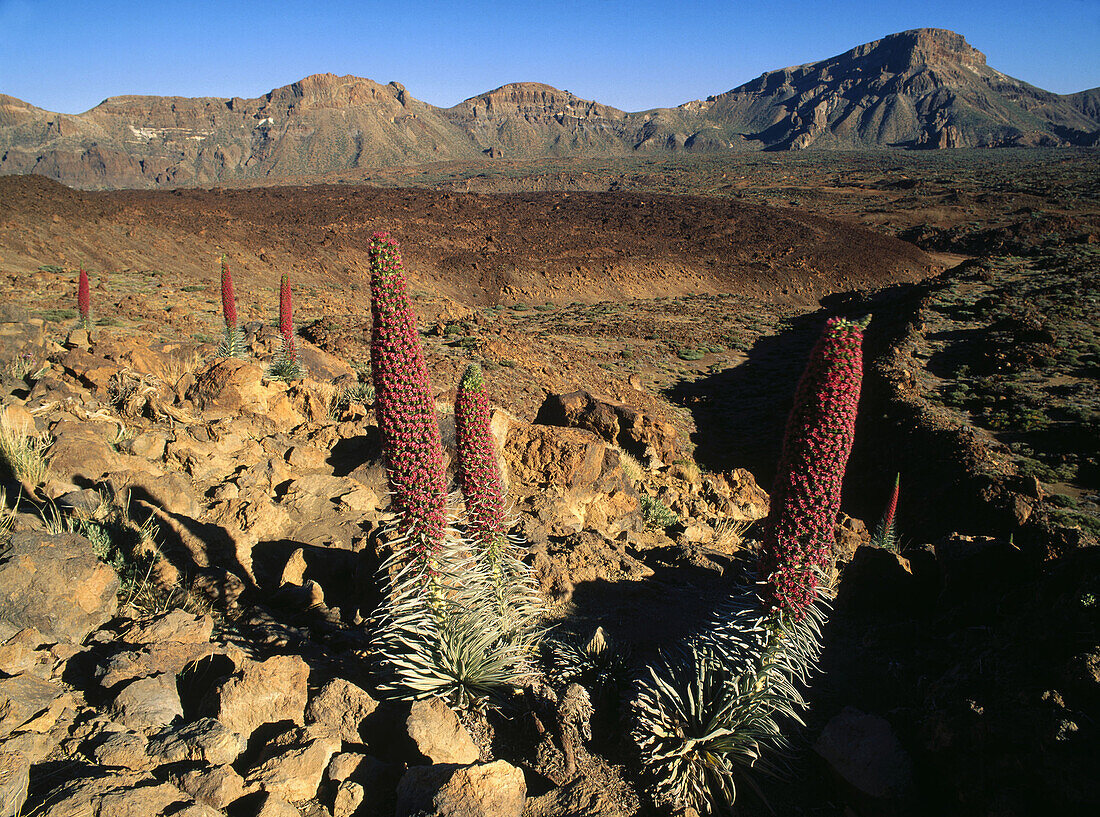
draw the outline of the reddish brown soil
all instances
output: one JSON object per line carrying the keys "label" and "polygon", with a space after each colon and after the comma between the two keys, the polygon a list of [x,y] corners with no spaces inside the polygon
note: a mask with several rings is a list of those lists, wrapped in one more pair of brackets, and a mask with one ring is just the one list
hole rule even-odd
{"label": "reddish brown soil", "polygon": [[568,302],[730,292],[812,303],[828,293],[922,279],[938,269],[932,258],[914,246],[847,224],[792,210],[777,210],[730,200],[637,193],[558,192],[494,195],[336,186],[154,192],[77,193],[35,176],[0,178],[0,263],[5,271],[33,270],[42,265],[194,270],[197,277],[208,277],[212,257],[225,251],[246,273],[266,278],[290,269],[311,283],[362,281],[366,249],[372,232],[386,229],[401,241],[410,270],[421,286],[468,304]]}

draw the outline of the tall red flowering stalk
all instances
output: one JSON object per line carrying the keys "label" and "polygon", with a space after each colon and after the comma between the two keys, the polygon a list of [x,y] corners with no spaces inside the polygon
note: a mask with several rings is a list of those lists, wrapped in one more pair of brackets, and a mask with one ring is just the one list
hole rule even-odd
{"label": "tall red flowering stalk", "polygon": [[800,619],[814,600],[818,572],[826,569],[834,540],[834,527],[840,504],[842,480],[852,445],[862,376],[862,338],[865,324],[831,317],[812,353],[797,390],[794,406],[789,417],[775,483],[771,497],[771,509],[762,547],[762,560],[770,601],[780,610]]}
{"label": "tall red flowering stalk", "polygon": [[90,289],[88,275],[82,266],[79,271],[78,290],[78,307],[80,323],[85,330],[90,330],[91,326],[90,309]]}
{"label": "tall red flowering stalk", "polygon": [[871,540],[872,545],[895,551],[898,547],[895,522],[895,518],[900,492],[900,473],[896,477],[891,498],[884,513],[875,530]]}
{"label": "tall red flowering stalk", "polygon": [[223,313],[223,317],[227,332],[237,332],[238,322],[233,283],[228,263],[224,254],[221,259],[221,290]]}
{"label": "tall red flowering stalk", "polygon": [[291,289],[288,274],[283,272],[280,282],[280,329],[284,343],[284,353],[287,360],[292,362],[297,360],[297,353],[293,334]]}
{"label": "tall red flowering stalk", "polygon": [[506,533],[503,490],[490,423],[488,398],[482,371],[478,364],[471,364],[466,370],[459,384],[455,406],[458,476],[465,501],[469,535],[485,553],[496,553]]}
{"label": "tall red flowering stalk", "polygon": [[407,293],[407,283],[397,243],[385,233],[375,233],[369,249],[373,319],[371,361],[376,398],[375,407],[382,438],[393,501],[404,529],[410,535],[414,554],[431,559],[443,538],[445,527],[446,485],[441,437],[423,352]]}

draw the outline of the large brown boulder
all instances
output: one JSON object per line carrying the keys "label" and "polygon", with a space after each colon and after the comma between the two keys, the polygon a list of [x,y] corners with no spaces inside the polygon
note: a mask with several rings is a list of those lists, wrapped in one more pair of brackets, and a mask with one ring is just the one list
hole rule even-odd
{"label": "large brown boulder", "polygon": [[187,393],[187,398],[194,402],[208,420],[249,414],[267,417],[278,427],[289,428],[300,424],[305,418],[297,409],[288,395],[288,386],[283,382],[266,380],[262,366],[250,361],[229,358],[217,360],[196,374],[195,381]]}
{"label": "large brown boulder", "polygon": [[595,433],[609,444],[616,445],[643,461],[655,459],[668,466],[681,457],[676,429],[668,424],[653,420],[634,408],[607,398],[597,397],[584,390],[569,393],[548,395],[534,422],[541,424],[586,429]]}
{"label": "large brown boulder", "polygon": [[118,607],[119,581],[115,571],[96,557],[88,540],[76,534],[49,535],[39,532],[23,532],[14,535],[0,560],[0,638],[5,638],[26,627],[33,627],[49,639],[77,644],[113,617]]}
{"label": "large brown boulder", "polygon": [[443,764],[425,767],[412,767],[406,773],[398,786],[396,815],[400,817],[429,813],[441,817],[521,817],[526,795],[526,784],[522,771],[502,760],[482,765],[460,766]]}
{"label": "large brown boulder", "polygon": [[551,533],[563,535],[590,528],[612,539],[624,530],[638,531],[642,528],[640,501],[632,482],[623,471],[620,453],[587,431],[551,427],[515,422],[509,430],[504,449],[504,459],[510,472],[512,493],[518,497],[527,497],[532,510]]}

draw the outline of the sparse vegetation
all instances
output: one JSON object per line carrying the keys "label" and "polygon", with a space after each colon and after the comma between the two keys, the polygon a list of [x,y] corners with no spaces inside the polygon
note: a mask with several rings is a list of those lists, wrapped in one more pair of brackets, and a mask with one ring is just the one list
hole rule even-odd
{"label": "sparse vegetation", "polygon": [[25,427],[17,427],[11,419],[7,411],[0,411],[0,465],[9,477],[32,488],[38,485],[45,479],[48,468],[48,450],[52,442],[47,435],[37,433]]}

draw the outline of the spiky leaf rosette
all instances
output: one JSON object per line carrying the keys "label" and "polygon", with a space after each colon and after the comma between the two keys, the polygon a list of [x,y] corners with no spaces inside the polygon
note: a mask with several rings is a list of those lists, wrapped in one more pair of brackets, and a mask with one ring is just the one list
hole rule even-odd
{"label": "spiky leaf rosette", "polygon": [[812,353],[799,385],[787,426],[763,540],[762,563],[769,586],[770,603],[797,619],[812,602],[818,574],[826,568],[832,548],[834,526],[840,504],[841,486],[852,443],[862,375],[862,337],[865,324],[831,317]]}
{"label": "spiky leaf rosette", "polygon": [[80,324],[83,329],[90,331],[91,327],[90,304],[90,289],[88,275],[82,266],[79,271],[78,288],[78,308]]}
{"label": "spiky leaf rosette", "polygon": [[636,725],[633,735],[645,769],[654,784],[655,800],[671,808],[690,807],[704,813],[727,813],[737,797],[740,783],[756,788],[751,772],[774,773],[790,749],[783,727],[802,724],[800,713],[807,707],[799,688],[811,674],[820,652],[820,630],[824,617],[824,604],[810,605],[798,621],[769,610],[756,591],[747,588],[724,605],[701,635],[689,641],[685,649],[658,662],[641,682],[633,706]]}
{"label": "spiky leaf rosette", "polygon": [[445,524],[446,490],[442,442],[422,347],[407,292],[407,283],[397,243],[385,233],[376,233],[370,245],[372,308],[373,318],[371,360],[377,418],[383,441],[389,481],[396,510],[411,539],[418,540],[429,556],[442,540]]}

